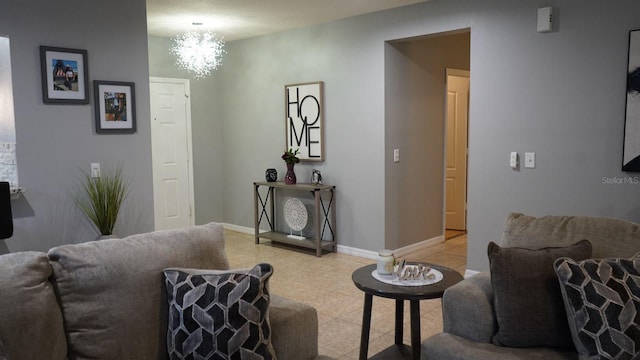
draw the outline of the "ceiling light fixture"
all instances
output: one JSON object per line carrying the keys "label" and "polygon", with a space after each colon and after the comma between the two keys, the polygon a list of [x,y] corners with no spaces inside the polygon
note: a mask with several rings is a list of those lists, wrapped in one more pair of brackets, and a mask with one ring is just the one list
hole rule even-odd
{"label": "ceiling light fixture", "polygon": [[188,31],[184,35],[180,35],[173,39],[174,43],[170,50],[173,54],[177,56],[177,64],[184,69],[193,72],[196,78],[201,78],[210,75],[211,71],[217,69],[221,64],[223,55],[227,52],[224,49],[224,41],[214,33],[209,31],[200,32]]}

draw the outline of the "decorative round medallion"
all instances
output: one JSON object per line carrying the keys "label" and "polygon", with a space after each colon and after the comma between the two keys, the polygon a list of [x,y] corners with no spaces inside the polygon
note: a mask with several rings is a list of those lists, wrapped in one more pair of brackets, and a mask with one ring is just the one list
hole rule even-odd
{"label": "decorative round medallion", "polygon": [[284,216],[285,221],[290,228],[295,231],[301,231],[306,226],[308,219],[308,214],[305,206],[299,199],[295,198],[289,198],[285,203],[283,208]]}

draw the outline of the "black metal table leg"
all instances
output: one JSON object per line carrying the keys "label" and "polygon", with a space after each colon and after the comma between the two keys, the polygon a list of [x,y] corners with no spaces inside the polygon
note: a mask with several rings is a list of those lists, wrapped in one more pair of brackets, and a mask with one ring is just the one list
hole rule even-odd
{"label": "black metal table leg", "polygon": [[395,326],[395,345],[403,345],[403,326],[404,304],[404,300],[396,300]]}
{"label": "black metal table leg", "polygon": [[412,355],[412,359],[416,360],[420,359],[421,346],[420,342],[421,338],[420,333],[420,313],[419,300],[410,300],[410,307],[411,329],[411,339]]}
{"label": "black metal table leg", "polygon": [[360,350],[359,360],[366,360],[368,353],[368,347],[370,331],[371,319],[372,305],[372,301],[373,295],[367,294],[365,293],[363,316],[362,329]]}

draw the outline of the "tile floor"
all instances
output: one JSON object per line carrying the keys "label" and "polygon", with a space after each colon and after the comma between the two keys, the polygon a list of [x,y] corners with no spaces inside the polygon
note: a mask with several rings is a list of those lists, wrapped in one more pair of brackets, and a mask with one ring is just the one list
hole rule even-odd
{"label": "tile floor", "polygon": [[[326,254],[319,258],[312,254],[270,245],[268,241],[262,239],[260,245],[255,245],[253,236],[232,231],[225,231],[226,241],[226,248],[231,268],[249,267],[261,262],[270,263],[274,268],[274,273],[270,281],[270,288],[273,293],[312,305],[317,309],[319,321],[319,354],[345,360],[358,359],[364,298],[363,292],[356,288],[351,279],[352,272],[358,268],[375,262],[368,259],[337,253]],[[373,304],[369,351],[370,356],[392,345],[394,341],[394,327],[395,305],[394,300],[373,297]],[[462,235],[406,256],[408,260],[438,263],[452,268],[463,274],[466,267],[466,235]],[[421,313],[421,335],[423,339],[442,331],[441,299],[420,301]],[[405,304],[404,335],[406,345],[410,343],[410,336],[408,304]]]}

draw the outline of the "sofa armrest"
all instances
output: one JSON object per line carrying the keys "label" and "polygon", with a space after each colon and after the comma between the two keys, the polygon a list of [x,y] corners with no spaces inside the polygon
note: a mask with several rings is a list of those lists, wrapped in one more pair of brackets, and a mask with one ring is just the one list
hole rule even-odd
{"label": "sofa armrest", "polygon": [[315,359],[318,355],[318,323],[317,312],[312,306],[298,302],[271,293],[271,299],[269,309],[269,317],[272,333],[272,343],[278,359],[295,359],[306,360]]}
{"label": "sofa armrest", "polygon": [[497,331],[497,323],[493,307],[493,291],[489,272],[484,272],[464,280],[446,290],[442,299],[444,332],[450,333],[464,338],[478,342],[490,343],[492,337]]}

